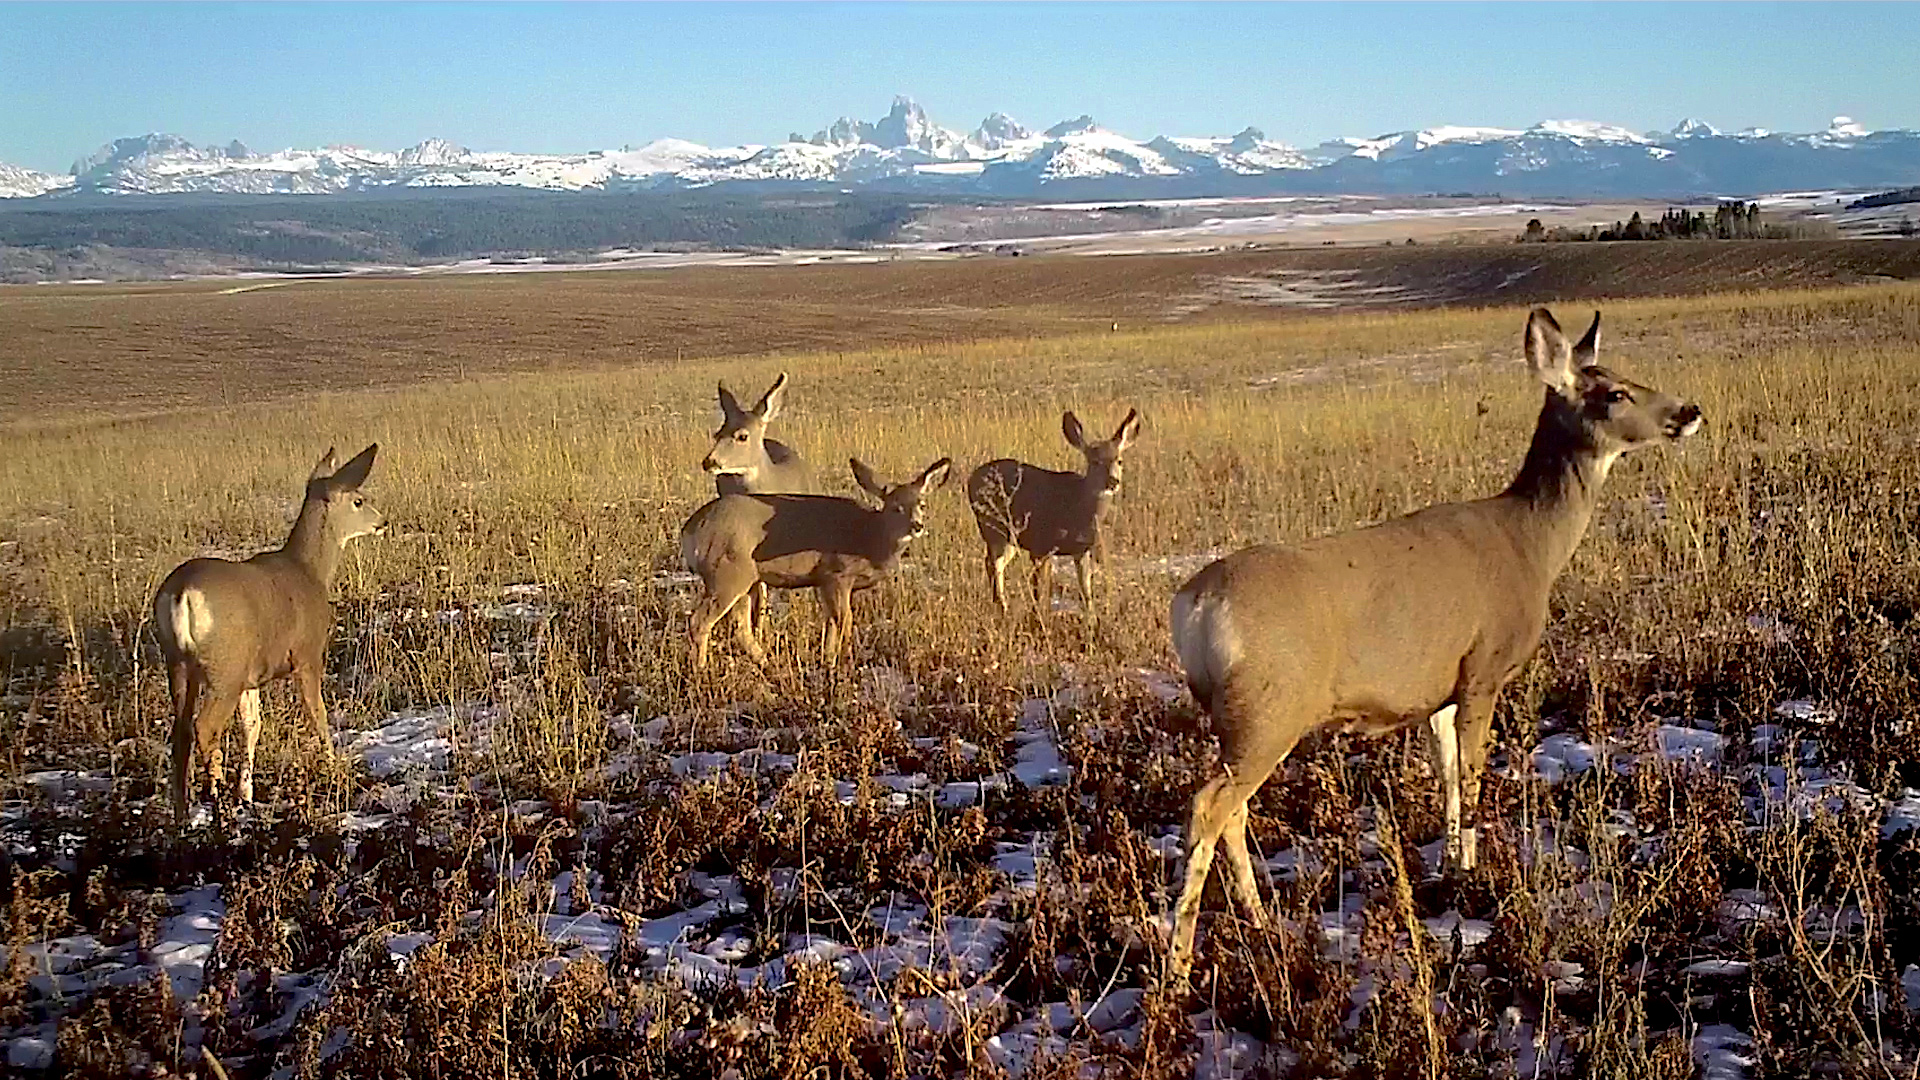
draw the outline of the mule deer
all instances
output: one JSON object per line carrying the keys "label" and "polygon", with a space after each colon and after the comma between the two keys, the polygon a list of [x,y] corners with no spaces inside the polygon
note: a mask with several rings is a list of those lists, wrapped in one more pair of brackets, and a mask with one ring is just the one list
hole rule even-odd
{"label": "mule deer", "polygon": [[849,459],[857,484],[882,502],[879,510],[870,510],[851,498],[798,494],[723,495],[693,513],[681,530],[680,543],[684,565],[701,579],[705,593],[695,608],[690,624],[692,665],[696,671],[706,667],[709,637],[716,622],[731,615],[737,642],[756,664],[765,664],[765,655],[755,636],[745,598],[757,586],[815,589],[825,618],[821,651],[831,666],[851,643],[851,594],[877,584],[897,566],[910,541],[924,533],[924,497],[931,488],[948,480],[951,461],[943,457],[913,480],[888,488],[860,460]]}
{"label": "mule deer", "polygon": [[253,799],[253,762],[261,725],[260,688],[289,675],[296,680],[309,725],[329,761],[334,753],[321,688],[324,660],[334,621],[328,593],[345,545],[354,538],[383,531],[384,519],[360,492],[374,462],[378,444],[370,445],[342,467],[331,447],[309,476],[302,506],[283,547],[240,561],[198,557],[180,565],[163,580],[152,603],[156,635],[166,664],[173,708],[171,792],[177,816],[187,812],[195,747],[210,772],[209,788],[217,808],[222,780],[222,740],[238,708],[243,748],[237,786],[241,800]]}
{"label": "mule deer", "polygon": [[[816,493],[820,490],[811,470],[797,453],[779,441],[766,438],[766,425],[779,415],[788,376],[783,371],[751,410],[743,409],[724,383],[718,384],[718,399],[722,414],[722,426],[715,432],[713,445],[701,464],[714,477],[717,496],[737,494]],[[751,597],[750,617],[755,628],[759,628],[767,597],[765,585],[756,585]]]}
{"label": "mule deer", "polygon": [[1703,421],[1698,407],[1595,366],[1600,316],[1577,344],[1571,346],[1546,308],[1529,316],[1524,337],[1525,358],[1547,390],[1530,447],[1516,479],[1498,496],[1431,507],[1363,529],[1319,538],[1295,547],[1255,546],[1213,562],[1181,586],[1171,603],[1172,639],[1196,701],[1210,714],[1221,741],[1223,768],[1191,800],[1184,885],[1176,909],[1168,969],[1178,984],[1186,978],[1201,898],[1217,843],[1224,840],[1238,900],[1257,922],[1264,916],[1246,840],[1247,802],[1304,735],[1323,726],[1380,735],[1424,719],[1444,809],[1446,861],[1451,872],[1471,871],[1476,861],[1477,830],[1461,824],[1463,811],[1476,820],[1490,726],[1497,696],[1537,647],[1545,625],[1549,593],[1588,525],[1608,471],[1623,453],[1694,434]]}
{"label": "mule deer", "polygon": [[721,427],[715,432],[713,445],[702,462],[703,469],[715,478],[716,494],[814,493],[819,489],[811,470],[796,452],[780,442],[766,438],[766,425],[779,415],[788,375],[782,373],[751,410],[743,409],[724,383],[718,385],[718,398],[723,416]]}
{"label": "mule deer", "polygon": [[1032,559],[1031,583],[1038,609],[1044,613],[1050,602],[1052,557],[1057,554],[1073,558],[1083,603],[1090,616],[1093,611],[1092,583],[1093,561],[1104,562],[1105,549],[1098,529],[1122,480],[1122,457],[1138,433],[1141,419],[1132,408],[1109,440],[1089,442],[1077,417],[1070,410],[1062,415],[1062,431],[1067,442],[1087,458],[1084,473],[1054,471],[1006,458],[980,465],[968,478],[967,491],[978,529],[987,549],[985,558],[988,580],[995,601],[1006,613],[1005,570],[1019,549]]}

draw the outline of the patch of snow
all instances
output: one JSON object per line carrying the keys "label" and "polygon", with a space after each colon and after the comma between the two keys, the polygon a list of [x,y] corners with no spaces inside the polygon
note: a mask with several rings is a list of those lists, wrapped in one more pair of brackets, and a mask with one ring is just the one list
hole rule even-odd
{"label": "patch of snow", "polygon": [[625,932],[621,926],[592,911],[577,915],[549,914],[545,919],[544,932],[548,938],[556,942],[575,942],[603,963],[610,963]]}
{"label": "patch of snow", "polygon": [[1832,722],[1838,718],[1833,710],[1809,700],[1797,699],[1780,702],[1775,709],[1776,715],[1803,723],[1824,725]]}
{"label": "patch of snow", "polygon": [[1534,749],[1531,759],[1536,773],[1550,784],[1557,784],[1569,776],[1586,772],[1594,766],[1596,758],[1591,744],[1571,734],[1560,733],[1548,736]]}
{"label": "patch of snow", "polygon": [[176,894],[171,899],[181,910],[166,920],[161,930],[159,942],[149,951],[153,960],[167,975],[177,1001],[190,1001],[199,995],[203,984],[205,963],[212,953],[225,913],[225,904],[220,898],[220,885],[214,884]]}
{"label": "patch of snow", "polygon": [[1493,929],[1492,924],[1484,920],[1464,918],[1458,910],[1450,910],[1441,916],[1423,920],[1428,932],[1442,944],[1450,947],[1457,934],[1463,946],[1470,949],[1479,946],[1491,937]]}
{"label": "patch of snow", "polygon": [[369,773],[378,778],[420,771],[444,773],[457,743],[463,741],[476,752],[483,752],[489,744],[491,723],[496,713],[491,707],[438,707],[405,710],[388,715],[377,728],[336,732],[333,738],[340,752],[363,762]]}
{"label": "patch of snow", "polygon": [[1646,137],[1623,127],[1590,121],[1576,120],[1547,120],[1536,125],[1531,131],[1561,136],[1574,139],[1643,144],[1650,142]]}
{"label": "patch of snow", "polygon": [[1025,1075],[1035,1063],[1044,1060],[1056,1060],[1067,1056],[1068,1042],[1061,1036],[1009,1031],[993,1035],[986,1041],[985,1050],[993,1065],[1015,1080]]}
{"label": "patch of snow", "polygon": [[1193,1028],[1199,1043],[1199,1053],[1194,1069],[1194,1080],[1236,1080],[1253,1075],[1266,1051],[1265,1044],[1250,1035],[1221,1027],[1212,1009],[1192,1017]]}
{"label": "patch of snow", "polygon": [[1725,743],[1724,737],[1714,732],[1663,723],[1656,731],[1656,741],[1662,755],[1671,761],[1705,765],[1717,763]]}
{"label": "patch of snow", "polygon": [[1683,971],[1685,975],[1715,977],[1737,977],[1747,974],[1751,964],[1746,961],[1726,959],[1704,959],[1689,964]]}
{"label": "patch of snow", "polygon": [[48,1069],[53,1065],[56,1050],[58,1023],[54,1021],[47,1021],[23,1034],[16,1035],[7,1041],[7,1064],[12,1069],[36,1071]]}
{"label": "patch of snow", "polygon": [[1701,1080],[1744,1080],[1748,1069],[1756,1063],[1751,1037],[1739,1029],[1727,1024],[1715,1024],[1702,1027],[1692,1039],[1692,1057],[1701,1069]]}
{"label": "patch of snow", "polygon": [[1882,838],[1890,840],[1901,834],[1920,829],[1920,789],[1905,788],[1899,797],[1887,806],[1882,829]]}

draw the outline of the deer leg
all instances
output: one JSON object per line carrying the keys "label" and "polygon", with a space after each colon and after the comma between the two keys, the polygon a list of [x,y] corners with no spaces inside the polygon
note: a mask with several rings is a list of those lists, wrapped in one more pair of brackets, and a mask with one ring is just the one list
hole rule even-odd
{"label": "deer leg", "polygon": [[206,765],[209,776],[209,795],[215,807],[216,815],[220,812],[221,788],[224,780],[222,743],[241,697],[241,690],[224,688],[211,695],[203,694],[200,710],[192,727],[199,757]]}
{"label": "deer leg", "polygon": [[750,615],[751,627],[756,633],[762,628],[767,609],[769,605],[769,591],[764,581],[756,581],[750,593]]}
{"label": "deer leg", "polygon": [[[1226,769],[1194,794],[1186,833],[1187,863],[1182,891],[1176,904],[1173,936],[1168,957],[1168,971],[1174,987],[1186,988],[1200,906],[1217,841],[1231,828],[1238,828],[1238,841],[1229,840],[1229,859],[1236,861],[1236,878],[1241,871],[1233,851],[1236,841],[1244,851],[1246,803],[1290,751],[1307,724],[1287,715],[1245,715],[1243,706],[1237,707],[1231,694],[1220,701],[1223,708],[1215,712],[1215,725],[1226,734],[1222,746]],[[1250,855],[1246,867],[1246,884],[1253,884]],[[1252,895],[1255,909],[1259,911],[1256,892]]]}
{"label": "deer leg", "polygon": [[1488,691],[1467,693],[1456,724],[1460,751],[1460,793],[1464,811],[1469,822],[1462,831],[1460,841],[1460,870],[1471,873],[1477,863],[1478,819],[1488,744],[1499,688]]}
{"label": "deer leg", "polygon": [[1074,558],[1076,574],[1084,608],[1090,621],[1094,616],[1093,581],[1094,563],[1090,553],[1082,553]]}
{"label": "deer leg", "polygon": [[764,583],[756,582],[755,588],[744,598],[735,602],[730,611],[732,625],[736,642],[753,663],[763,668],[766,664],[766,655],[756,636],[757,622],[763,610],[762,605],[767,592]]}
{"label": "deer leg", "polygon": [[[1262,901],[1248,843],[1248,802],[1242,802],[1222,835],[1234,876],[1233,881],[1236,894],[1249,920],[1256,926],[1267,926],[1266,910]],[[1261,876],[1265,876],[1263,867]]]}
{"label": "deer leg", "polygon": [[1051,613],[1052,571],[1052,555],[1041,554],[1033,556],[1030,580],[1037,616],[1044,618]]}
{"label": "deer leg", "polygon": [[172,699],[174,722],[172,734],[171,791],[177,821],[183,824],[192,792],[192,770],[194,762],[195,706],[203,688],[202,681],[186,661],[173,661],[168,666],[169,687]]}
{"label": "deer leg", "polygon": [[693,670],[700,671],[707,667],[709,641],[714,625],[747,596],[758,582],[757,575],[748,575],[722,565],[704,578],[705,594],[693,610],[690,621],[690,659]]}
{"label": "deer leg", "polygon": [[1229,772],[1216,777],[1196,793],[1192,803],[1186,835],[1187,856],[1183,887],[1176,905],[1173,935],[1168,961],[1169,971],[1176,985],[1184,986],[1190,967],[1200,905],[1219,839],[1235,822],[1237,814],[1251,792],[1244,789],[1236,776]]}
{"label": "deer leg", "polygon": [[709,640],[712,628],[723,612],[716,597],[709,595],[701,600],[692,613],[690,621],[690,662],[694,671],[703,671],[707,665]]}
{"label": "deer leg", "polygon": [[1444,862],[1449,871],[1460,867],[1462,854],[1461,771],[1461,747],[1456,723],[1457,705],[1449,704],[1436,712],[1429,718],[1428,729],[1431,764],[1439,787],[1444,823]]}
{"label": "deer leg", "polygon": [[330,764],[335,760],[335,756],[331,727],[325,706],[322,688],[322,660],[317,659],[295,670],[304,713],[313,738],[318,742],[322,759]]}
{"label": "deer leg", "polygon": [[238,714],[242,739],[242,750],[237,787],[240,800],[246,803],[254,802],[253,768],[256,747],[261,730],[261,692],[259,688],[244,690],[239,699]]}
{"label": "deer leg", "polygon": [[993,598],[1004,616],[1009,609],[1005,589],[1005,571],[1016,555],[1016,548],[1010,544],[990,545],[985,560],[988,578]]}
{"label": "deer leg", "polygon": [[851,654],[852,634],[851,589],[842,583],[836,581],[820,585],[816,590],[825,624],[823,632],[822,647],[823,658],[829,668],[836,668],[842,652]]}
{"label": "deer leg", "polygon": [[839,629],[839,646],[834,658],[844,655],[850,662],[853,657],[853,616],[851,604],[852,588],[842,582],[834,591],[834,610]]}

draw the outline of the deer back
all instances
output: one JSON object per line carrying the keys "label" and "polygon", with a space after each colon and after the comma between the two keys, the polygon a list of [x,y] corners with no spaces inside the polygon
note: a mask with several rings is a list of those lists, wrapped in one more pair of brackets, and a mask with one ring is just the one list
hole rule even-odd
{"label": "deer back", "polygon": [[330,638],[333,616],[327,593],[344,547],[353,538],[382,531],[386,521],[359,490],[369,474],[378,447],[375,443],[341,467],[330,448],[310,476],[302,506],[284,546],[239,562],[213,558],[192,558],[170,573],[154,596],[156,634],[168,662],[190,661],[217,678],[250,687],[285,674],[295,665],[319,661]]}
{"label": "deer back", "polygon": [[1069,410],[1062,416],[1062,430],[1067,442],[1087,459],[1084,472],[1057,471],[1011,459],[999,459],[980,466],[968,477],[967,492],[981,537],[991,545],[1012,542],[1035,556],[1056,554],[1080,555],[1097,545],[1099,526],[1121,484],[1123,456],[1139,430],[1138,410],[1129,410],[1110,440],[1088,441],[1077,416]]}

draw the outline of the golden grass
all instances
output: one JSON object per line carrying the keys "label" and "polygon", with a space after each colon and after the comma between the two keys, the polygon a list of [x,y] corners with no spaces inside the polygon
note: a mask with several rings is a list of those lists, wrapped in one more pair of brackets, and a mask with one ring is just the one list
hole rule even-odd
{"label": "golden grass", "polygon": [[[0,716],[8,770],[111,760],[134,790],[152,790],[160,764],[117,743],[163,739],[162,688],[141,631],[151,590],[173,564],[201,550],[245,551],[280,541],[308,466],[328,446],[383,445],[368,491],[393,524],[388,537],[359,542],[344,568],[331,694],[338,722],[361,723],[399,705],[513,700],[524,705],[495,730],[492,770],[510,786],[561,801],[605,793],[606,714],[668,715],[689,744],[727,744],[723,709],[738,702],[818,756],[780,795],[810,807],[807,784],[872,773],[903,750],[845,679],[829,680],[813,662],[817,619],[809,600],[775,613],[765,677],[718,641],[718,674],[690,679],[684,655],[686,596],[648,583],[678,561],[672,537],[711,489],[696,467],[714,423],[713,381],[755,391],[783,369],[794,378],[776,433],[849,494],[848,454],[896,479],[950,454],[958,473],[1002,454],[1066,467],[1058,413],[1070,407],[1103,435],[1133,406],[1146,417],[1110,527],[1101,621],[1045,619],[993,617],[973,527],[957,487],[934,495],[931,526],[893,582],[855,599],[857,663],[893,667],[952,709],[905,720],[912,734],[962,735],[999,757],[1012,703],[1057,688],[1064,662],[1102,689],[1063,735],[1083,802],[1035,800],[966,825],[955,814],[913,827],[820,802],[813,834],[716,788],[706,811],[673,806],[654,836],[702,837],[649,855],[672,865],[631,879],[652,888],[705,858],[820,860],[819,845],[860,844],[867,884],[975,905],[982,838],[1045,819],[1085,846],[1058,856],[1102,901],[1070,918],[1027,910],[1031,949],[1078,947],[1118,965],[1085,978],[1034,971],[1031,993],[1097,993],[1099,981],[1152,968],[1139,954],[1076,936],[1155,913],[1159,871],[1142,831],[1176,821],[1206,752],[1187,707],[1158,705],[1116,673],[1137,666],[1171,671],[1163,606],[1180,579],[1154,562],[1258,541],[1292,541],[1503,486],[1523,455],[1540,394],[1519,365],[1520,309],[1369,313],[688,362],[637,369],[523,374],[0,433],[0,558],[10,675],[42,719]],[[1520,756],[1546,720],[1590,735],[1643,738],[1658,717],[1712,720],[1734,745],[1785,696],[1814,696],[1840,711],[1826,750],[1870,790],[1918,782],[1913,612],[1920,607],[1920,287],[1884,286],[1607,303],[1601,361],[1634,379],[1699,401],[1708,427],[1683,448],[1649,451],[1616,470],[1593,528],[1559,588],[1542,656],[1508,693],[1501,740]],[[1489,816],[1507,823],[1477,890],[1455,899],[1499,922],[1486,964],[1555,1016],[1539,965],[1576,958],[1605,984],[1599,996],[1571,1001],[1588,1063],[1668,1069],[1691,1009],[1609,984],[1653,956],[1670,976],[1693,941],[1676,931],[1722,888],[1787,881],[1832,851],[1854,851],[1853,877],[1811,886],[1802,907],[1851,903],[1884,921],[1914,869],[1874,847],[1873,823],[1810,838],[1713,826],[1741,800],[1697,773],[1653,768],[1552,793],[1510,777],[1490,782]],[[1347,1052],[1441,1076],[1485,1066],[1507,991],[1459,988],[1467,961],[1418,953],[1414,973],[1379,980],[1390,1007],[1356,1035],[1316,1004],[1346,978],[1303,947],[1224,916],[1207,954],[1222,1014],[1331,1063]],[[1255,805],[1263,842],[1308,834],[1360,860],[1359,821],[1382,794],[1412,843],[1429,837],[1435,817],[1411,743],[1390,740],[1377,771],[1310,754]],[[1756,973],[1756,994],[1820,983],[1817,1035],[1746,1013],[1777,1068],[1878,1058],[1845,1026],[1917,951],[1881,924],[1862,942]],[[1679,837],[1651,865],[1594,840],[1596,868],[1640,917],[1555,930],[1541,910],[1575,872],[1516,861],[1514,830],[1552,820],[1600,827],[1621,804]],[[317,813],[348,806],[355,787],[315,787],[293,724],[269,720],[262,785]],[[509,582],[543,582],[556,610],[537,634],[437,621],[431,613],[494,602]],[[1415,920],[1402,862],[1378,897],[1385,956]],[[869,1047],[876,1059],[975,1068],[964,1042]],[[1334,882],[1283,889],[1281,909],[1310,922]],[[354,992],[386,1009],[420,989],[379,982]],[[803,1043],[828,1004],[779,1031]],[[1425,1004],[1432,988],[1455,996],[1439,1016]],[[485,958],[466,951],[445,962],[464,971]]]}
{"label": "golden grass", "polygon": [[338,392],[455,381],[504,373],[640,369],[650,378],[694,360],[747,355],[878,350],[1008,340],[1017,355],[1027,339],[1098,330],[1290,316],[1290,308],[1249,299],[1235,282],[1344,282],[1394,290],[1400,302],[1447,303],[1657,295],[1842,284],[1887,277],[1920,278],[1920,241],[1472,245],[1232,250],[1197,256],[975,258],[946,261],[375,279],[0,287],[0,426],[30,426]]}

